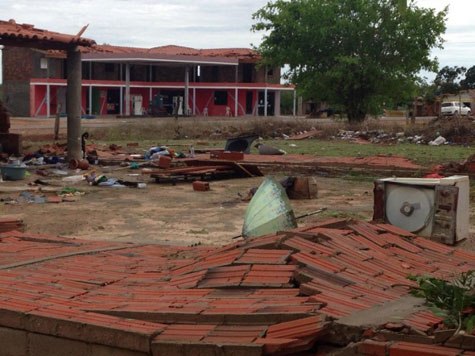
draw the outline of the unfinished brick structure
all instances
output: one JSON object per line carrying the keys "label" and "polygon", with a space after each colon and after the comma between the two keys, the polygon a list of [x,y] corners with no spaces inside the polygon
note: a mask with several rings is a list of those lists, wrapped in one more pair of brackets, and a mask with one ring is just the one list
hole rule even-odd
{"label": "unfinished brick structure", "polygon": [[13,154],[21,154],[21,135],[17,134],[13,134],[9,133],[10,125],[10,115],[7,110],[3,106],[0,100],[0,153]]}
{"label": "unfinished brick structure", "polygon": [[[0,355],[29,356],[129,356],[302,355],[319,355],[322,348],[340,346],[372,336],[345,323],[345,319],[363,312],[375,317],[375,308],[383,309],[406,300],[410,282],[406,278],[408,273],[419,274],[429,273],[440,278],[449,278],[453,273],[475,269],[475,254],[457,250],[424,239],[390,226],[337,219],[278,234],[256,238],[222,247],[182,247],[81,240],[16,232],[0,234]],[[399,322],[410,331],[403,335],[407,340],[435,343],[433,333],[443,321],[424,308],[411,304],[406,310],[396,309]],[[422,346],[394,343],[374,344],[366,342],[344,355],[386,355],[386,350],[402,350],[397,355],[413,355],[402,351],[421,350]],[[462,343],[449,355],[471,355]],[[431,353],[448,348],[434,345],[427,348]]]}

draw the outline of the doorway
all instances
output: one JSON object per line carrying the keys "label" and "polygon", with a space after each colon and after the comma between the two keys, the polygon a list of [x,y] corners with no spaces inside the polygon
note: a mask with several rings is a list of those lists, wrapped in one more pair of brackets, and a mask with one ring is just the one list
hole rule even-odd
{"label": "doorway", "polygon": [[120,112],[120,89],[108,89],[107,92],[107,114],[119,114]]}
{"label": "doorway", "polygon": [[[268,90],[267,95],[267,116],[274,116],[275,110],[275,93],[273,92],[269,92]],[[265,114],[265,92],[263,91],[258,93],[258,115],[260,116],[264,116]]]}
{"label": "doorway", "polygon": [[246,94],[246,115],[252,115],[253,111],[253,92],[251,91],[247,91]]}

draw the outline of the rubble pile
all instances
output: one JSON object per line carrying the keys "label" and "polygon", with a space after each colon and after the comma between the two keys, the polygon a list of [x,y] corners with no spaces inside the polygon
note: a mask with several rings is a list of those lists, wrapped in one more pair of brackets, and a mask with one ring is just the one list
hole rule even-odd
{"label": "rubble pile", "polygon": [[349,130],[340,130],[336,136],[332,136],[331,139],[338,139],[346,141],[361,143],[403,143],[426,144],[432,141],[426,137],[422,135],[406,136],[405,132],[396,132],[398,133],[387,132],[383,130],[354,131]]}
{"label": "rubble pile", "polygon": [[[328,221],[280,233],[249,239],[222,247],[186,247],[131,243],[83,240],[16,232],[0,234],[0,263],[2,286],[0,301],[0,326],[4,329],[22,331],[28,335],[20,341],[31,345],[53,339],[65,347],[89,348],[93,346],[107,348],[109,354],[172,355],[301,355],[305,351],[327,354],[328,347],[344,349],[352,342],[373,338],[378,335],[388,341],[403,337],[405,341],[416,340],[434,344],[432,350],[448,344],[435,335],[446,329],[443,320],[421,304],[424,302],[407,294],[417,284],[407,278],[409,274],[418,275],[428,274],[450,281],[454,271],[466,271],[475,269],[475,255],[439,244],[388,225],[334,219]],[[417,299],[406,311],[395,307],[409,302],[408,298]],[[464,354],[465,345],[452,346],[454,355]],[[381,318],[372,332],[367,323],[370,318]],[[364,344],[357,355],[382,355],[386,353],[368,353]],[[355,323],[355,318],[362,313],[369,316]],[[380,347],[394,349],[393,343],[385,343]]]}

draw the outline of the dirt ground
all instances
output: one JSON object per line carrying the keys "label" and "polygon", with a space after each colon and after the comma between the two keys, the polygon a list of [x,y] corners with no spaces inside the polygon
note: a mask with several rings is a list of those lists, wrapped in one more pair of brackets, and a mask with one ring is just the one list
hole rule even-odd
{"label": "dirt ground", "polygon": [[[230,242],[232,237],[240,234],[246,208],[249,203],[241,201],[238,194],[246,195],[248,189],[259,185],[264,178],[236,179],[211,182],[211,190],[207,192],[194,192],[190,183],[182,183],[175,186],[168,184],[158,184],[146,177],[128,177],[129,172],[117,171],[106,175],[131,180],[144,180],[148,182],[147,189],[94,187],[81,182],[73,186],[87,193],[74,202],[52,203],[26,203],[9,205],[2,201],[0,206],[2,218],[22,218],[26,224],[28,231],[34,233],[60,235],[70,237],[124,241],[151,242],[185,245],[197,244],[223,245]],[[354,182],[341,179],[318,178],[319,190],[318,200],[291,200],[295,213],[299,215],[325,207],[329,209],[322,214],[301,220],[300,224],[336,217],[350,216],[360,218],[370,218],[372,213],[372,184],[368,182]],[[20,192],[4,192],[18,187],[25,187],[25,182],[5,182],[0,184],[0,200],[18,199]],[[59,188],[67,185],[59,178],[49,180]],[[33,181],[39,177],[33,173],[27,181]],[[43,193],[49,197],[56,193]]]}
{"label": "dirt ground", "polygon": [[[32,173],[25,181],[0,183],[0,217],[5,218],[20,218],[25,222],[28,232],[91,239],[161,243],[181,245],[203,244],[210,245],[223,245],[232,241],[232,237],[240,234],[245,212],[248,202],[242,201],[238,194],[245,196],[250,188],[257,187],[264,178],[232,179],[211,182],[211,190],[207,192],[195,192],[190,183],[180,183],[175,186],[168,184],[158,184],[147,176],[137,175],[137,171],[133,171],[107,167],[102,173],[110,177],[132,181],[143,181],[147,183],[147,189],[98,187],[90,186],[84,181],[73,185],[63,182],[61,178],[44,178]],[[366,220],[371,220],[373,207],[372,181],[318,177],[319,198],[311,200],[291,200],[296,216],[322,208],[327,208],[326,212],[298,221],[302,224],[323,220],[335,217],[348,217]],[[39,178],[52,184],[43,190],[59,190],[67,186],[76,188],[86,193],[73,202],[51,203],[26,203],[6,204],[6,201],[19,199],[20,194],[18,190],[26,188],[39,189],[25,185]],[[471,239],[463,243],[461,248],[475,250],[475,206],[471,201]],[[55,197],[56,191],[35,194]]]}

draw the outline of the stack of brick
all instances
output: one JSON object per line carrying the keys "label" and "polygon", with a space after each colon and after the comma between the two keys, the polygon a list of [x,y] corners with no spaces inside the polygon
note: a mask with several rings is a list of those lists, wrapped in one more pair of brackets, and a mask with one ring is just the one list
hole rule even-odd
{"label": "stack of brick", "polygon": [[24,224],[22,220],[16,219],[0,219],[0,233],[4,233],[12,231],[23,231],[24,227]]}
{"label": "stack of brick", "polygon": [[[287,232],[250,239],[222,247],[184,247],[93,241],[11,232],[0,235],[0,342],[14,336],[26,353],[36,345],[35,355],[50,355],[44,345],[57,345],[63,350],[71,350],[71,356],[105,354],[142,356],[149,355],[291,355],[317,349],[327,341],[326,333],[343,317],[401,299],[409,294],[407,274],[429,274],[448,279],[456,272],[475,269],[475,254],[458,250],[426,240],[388,225],[333,220]],[[443,321],[424,309],[411,315],[398,316],[404,330],[415,330],[418,335],[433,335]],[[397,343],[388,343],[383,352],[396,355]],[[439,350],[434,346],[428,350]]]}
{"label": "stack of brick", "polygon": [[10,115],[0,100],[0,153],[13,154],[17,155],[21,153],[22,146],[21,141],[21,135],[9,133],[10,125]]}

